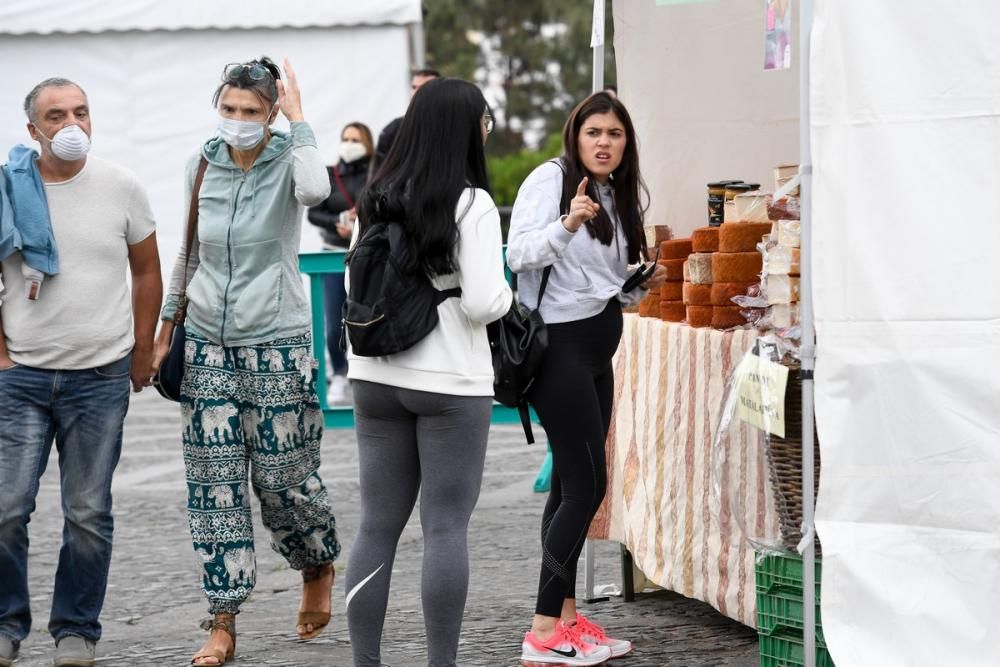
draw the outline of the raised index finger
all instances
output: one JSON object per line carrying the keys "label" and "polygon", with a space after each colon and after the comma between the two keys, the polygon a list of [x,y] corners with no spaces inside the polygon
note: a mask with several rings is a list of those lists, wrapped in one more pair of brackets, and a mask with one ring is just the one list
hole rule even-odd
{"label": "raised index finger", "polygon": [[586,196],[586,190],[588,183],[588,177],[584,177],[578,186],[576,194],[578,196]]}

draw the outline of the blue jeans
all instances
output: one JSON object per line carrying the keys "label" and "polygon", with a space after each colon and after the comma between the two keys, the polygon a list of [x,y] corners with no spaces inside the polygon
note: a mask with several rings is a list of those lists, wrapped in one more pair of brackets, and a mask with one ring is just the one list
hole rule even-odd
{"label": "blue jeans", "polygon": [[331,273],[323,276],[324,285],[327,345],[332,367],[332,372],[336,375],[346,375],[348,366],[345,353],[340,349],[340,341],[342,325],[342,309],[347,297],[344,283],[345,273]]}
{"label": "blue jeans", "polygon": [[54,440],[58,453],[64,527],[48,631],[57,641],[70,634],[98,641],[102,630],[98,619],[104,599],[111,556],[113,528],[111,482],[121,451],[123,424],[129,401],[130,355],[122,359],[102,367],[77,371],[49,370],[18,366],[0,372],[0,582],[0,635],[20,642],[30,633],[31,619],[27,574],[28,540],[27,526]]}

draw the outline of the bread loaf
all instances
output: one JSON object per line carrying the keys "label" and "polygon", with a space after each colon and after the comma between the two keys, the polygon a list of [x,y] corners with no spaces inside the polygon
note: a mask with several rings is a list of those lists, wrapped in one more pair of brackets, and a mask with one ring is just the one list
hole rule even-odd
{"label": "bread loaf", "polygon": [[745,252],[757,250],[757,245],[765,234],[771,233],[771,222],[747,222],[740,223],[723,224],[719,229],[719,251],[725,253]]}
{"label": "bread loaf", "polygon": [[726,200],[724,204],[724,210],[723,223],[738,222],[738,219],[736,215],[735,200]]}
{"label": "bread loaf", "polygon": [[746,295],[749,287],[759,284],[755,281],[742,281],[738,282],[712,283],[711,292],[710,300],[712,305],[717,306],[730,306],[734,305],[732,301],[733,297]]}
{"label": "bread loaf", "polygon": [[687,264],[688,270],[688,282],[699,284],[709,284],[713,281],[712,270],[713,253],[695,253],[689,256]]}
{"label": "bread loaf", "polygon": [[672,238],[672,231],[670,227],[666,225],[647,225],[644,229],[648,248],[655,249],[663,242]]}
{"label": "bread loaf", "polygon": [[777,227],[776,239],[779,245],[791,248],[800,248],[800,222],[796,220],[779,220],[773,225]]}
{"label": "bread loaf", "polygon": [[735,306],[713,306],[711,326],[717,329],[727,329],[742,326],[747,324],[747,320],[741,313],[742,308]]}
{"label": "bread loaf", "polygon": [[712,305],[712,301],[711,297],[712,291],[712,285],[708,285],[688,283],[683,283],[683,289],[682,293],[684,302],[689,305],[695,305],[708,306]]}
{"label": "bread loaf", "polygon": [[762,256],[758,251],[747,252],[725,253],[713,253],[712,266],[712,274],[713,282],[749,282],[757,278],[762,268]]}
{"label": "bread loaf", "polygon": [[666,275],[665,280],[670,281],[683,281],[683,266],[686,260],[681,258],[676,259],[660,259],[657,263],[665,267],[666,271]]}
{"label": "bread loaf", "polygon": [[712,326],[713,316],[713,307],[709,305],[687,305],[686,320],[691,327],[699,328]]}
{"label": "bread loaf", "polygon": [[771,327],[781,329],[788,328],[799,323],[799,308],[798,304],[778,304],[772,306],[768,309]]}
{"label": "bread loaf", "polygon": [[720,227],[704,227],[693,230],[691,238],[692,244],[692,251],[696,253],[707,252],[714,252],[719,250],[719,231]]}
{"label": "bread loaf", "polygon": [[683,299],[683,287],[684,283],[681,281],[665,281],[659,289],[659,299],[662,301],[678,301]]}
{"label": "bread loaf", "polygon": [[686,259],[688,255],[692,252],[692,244],[690,238],[684,238],[664,241],[660,245],[660,259]]}
{"label": "bread loaf", "polygon": [[661,300],[659,305],[660,311],[660,318],[665,321],[676,322],[683,322],[686,316],[686,307],[683,301],[679,301]]}

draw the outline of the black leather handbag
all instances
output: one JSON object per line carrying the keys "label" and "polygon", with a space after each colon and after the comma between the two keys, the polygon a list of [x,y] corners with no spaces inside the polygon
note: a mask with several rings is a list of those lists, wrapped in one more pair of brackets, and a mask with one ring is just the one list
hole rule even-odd
{"label": "black leather handbag", "polygon": [[207,161],[203,156],[199,162],[191,197],[186,235],[184,274],[177,310],[174,317],[174,327],[168,351],[152,380],[152,384],[162,397],[175,402],[180,402],[180,389],[184,373],[186,332],[184,323],[186,315],[187,299],[186,295],[188,263],[198,224],[198,201],[200,189],[207,166]]}
{"label": "black leather handbag", "polygon": [[548,331],[538,309],[545,291],[551,269],[551,265],[544,269],[535,310],[531,310],[520,304],[515,299],[508,312],[501,318],[486,326],[490,344],[494,374],[494,399],[503,405],[517,408],[528,444],[534,443],[527,397],[543,361],[548,345]]}

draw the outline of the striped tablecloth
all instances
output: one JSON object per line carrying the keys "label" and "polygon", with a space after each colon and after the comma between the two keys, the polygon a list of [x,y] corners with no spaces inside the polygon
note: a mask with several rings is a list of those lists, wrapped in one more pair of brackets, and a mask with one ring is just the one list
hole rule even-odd
{"label": "striped tablecloth", "polygon": [[[749,329],[726,332],[702,329],[626,314],[622,341],[615,357],[615,404],[606,448],[609,478],[607,496],[591,526],[590,538],[618,541],[626,545],[646,577],[665,588],[709,603],[725,615],[751,626],[757,625],[753,551],[746,540],[744,526],[756,536],[775,534],[778,519],[768,478],[763,439],[758,431],[745,425],[732,426],[719,446],[727,448],[725,457],[713,456],[712,448],[728,375],[754,342],[757,333]],[[729,463],[713,471],[713,460],[725,459]]]}

